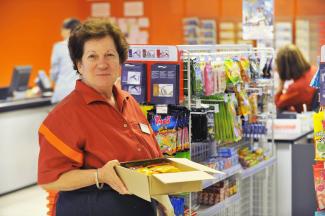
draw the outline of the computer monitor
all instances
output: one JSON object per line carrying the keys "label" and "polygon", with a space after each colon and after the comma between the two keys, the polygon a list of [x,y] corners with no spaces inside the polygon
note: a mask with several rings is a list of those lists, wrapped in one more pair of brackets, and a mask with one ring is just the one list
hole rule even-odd
{"label": "computer monitor", "polygon": [[10,96],[13,96],[13,92],[17,91],[18,92],[26,91],[28,87],[28,84],[30,76],[32,69],[32,67],[27,65],[28,66],[15,66],[13,72],[10,86],[9,87],[9,92],[8,92]]}

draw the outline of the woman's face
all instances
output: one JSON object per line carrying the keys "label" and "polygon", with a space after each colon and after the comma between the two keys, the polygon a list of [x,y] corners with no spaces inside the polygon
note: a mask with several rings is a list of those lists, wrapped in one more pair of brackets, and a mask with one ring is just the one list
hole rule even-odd
{"label": "woman's face", "polygon": [[119,56],[113,40],[110,36],[106,36],[98,39],[91,39],[85,42],[84,47],[84,52],[82,57],[81,62],[78,62],[78,71],[81,73],[83,82],[100,92],[105,92],[112,89],[113,84],[120,75],[121,67],[119,60]]}

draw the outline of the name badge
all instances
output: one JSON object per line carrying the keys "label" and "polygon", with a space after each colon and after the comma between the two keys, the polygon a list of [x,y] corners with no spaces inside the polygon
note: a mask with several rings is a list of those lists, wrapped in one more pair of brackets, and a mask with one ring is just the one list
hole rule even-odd
{"label": "name badge", "polygon": [[150,130],[148,126],[148,125],[141,123],[139,123],[139,124],[141,131],[147,134],[150,134]]}

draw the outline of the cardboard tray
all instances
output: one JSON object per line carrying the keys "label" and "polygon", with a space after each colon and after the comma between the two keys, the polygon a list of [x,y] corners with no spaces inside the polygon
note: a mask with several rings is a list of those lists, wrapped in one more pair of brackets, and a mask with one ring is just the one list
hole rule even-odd
{"label": "cardboard tray", "polygon": [[[128,189],[130,193],[148,201],[151,201],[151,196],[158,195],[174,194],[178,193],[189,192],[196,192],[202,190],[203,186],[202,182],[205,180],[210,180],[215,178],[209,174],[222,173],[222,172],[212,169],[208,167],[194,162],[184,158],[158,158],[158,159],[138,161],[127,162],[115,167],[116,171]],[[163,163],[165,162],[169,162],[173,165],[181,170],[181,172],[173,173],[152,174],[151,177],[128,168],[141,165],[146,166],[152,164]]]}

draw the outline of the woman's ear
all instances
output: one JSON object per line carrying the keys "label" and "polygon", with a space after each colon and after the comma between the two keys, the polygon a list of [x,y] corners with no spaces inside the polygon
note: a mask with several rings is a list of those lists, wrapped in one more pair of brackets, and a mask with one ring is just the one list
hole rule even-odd
{"label": "woman's ear", "polygon": [[77,67],[80,74],[82,75],[83,73],[83,66],[81,62],[82,61],[78,61],[77,63]]}

